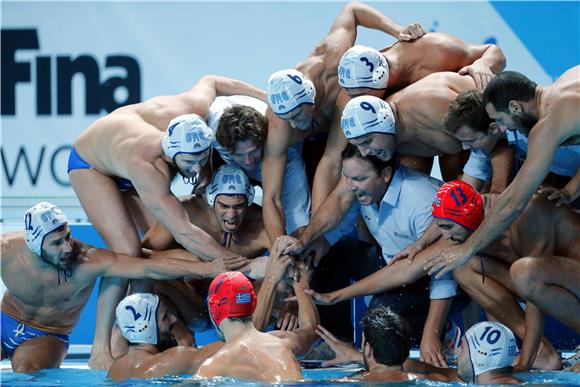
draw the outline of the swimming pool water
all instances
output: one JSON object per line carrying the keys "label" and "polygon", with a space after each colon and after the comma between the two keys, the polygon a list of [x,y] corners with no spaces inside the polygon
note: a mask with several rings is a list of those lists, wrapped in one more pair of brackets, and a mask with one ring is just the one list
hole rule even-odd
{"label": "swimming pool water", "polygon": [[[86,367],[86,361],[82,360],[78,362],[69,361],[63,366],[68,368],[46,370],[32,374],[16,374],[5,369],[0,372],[1,386],[41,386],[45,387],[60,386],[98,387],[103,386],[109,387],[126,386],[138,387],[143,386],[201,386],[205,387],[220,386],[245,386],[249,387],[270,385],[266,383],[246,382],[224,378],[208,380],[194,380],[189,376],[171,376],[147,380],[131,380],[120,383],[112,382],[106,378],[106,372],[67,367]],[[283,386],[364,386],[379,385],[376,383],[360,383],[338,379],[347,377],[357,370],[333,368],[329,369],[304,370],[305,381],[278,385]],[[555,372],[534,371],[516,374],[528,385],[543,385],[576,386],[580,385],[580,374],[569,372]],[[401,383],[388,383],[389,386],[415,386],[419,385],[438,386],[465,386],[465,384],[455,383],[444,383],[421,380],[411,382]]]}

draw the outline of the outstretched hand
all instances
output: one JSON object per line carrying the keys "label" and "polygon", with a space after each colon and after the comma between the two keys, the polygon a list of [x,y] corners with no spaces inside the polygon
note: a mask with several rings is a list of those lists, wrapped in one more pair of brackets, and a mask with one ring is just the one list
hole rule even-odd
{"label": "outstretched hand", "polygon": [[419,22],[414,22],[409,25],[399,32],[398,37],[399,41],[412,41],[417,39],[421,37],[426,34],[426,30],[423,27]]}
{"label": "outstretched hand", "polygon": [[429,275],[435,275],[435,278],[438,279],[456,268],[461,266],[468,262],[472,255],[466,250],[465,245],[457,245],[441,249],[440,251],[429,257],[427,259],[423,269],[427,271]]}
{"label": "outstretched hand", "polygon": [[324,367],[362,362],[362,357],[361,353],[357,351],[350,345],[340,340],[321,325],[318,325],[315,332],[324,340],[335,353],[335,359],[324,361],[321,365]]}
{"label": "outstretched hand", "polygon": [[275,242],[279,244],[282,254],[292,255],[296,255],[300,254],[304,251],[305,247],[302,242],[298,239],[289,235],[284,235],[277,238]]}

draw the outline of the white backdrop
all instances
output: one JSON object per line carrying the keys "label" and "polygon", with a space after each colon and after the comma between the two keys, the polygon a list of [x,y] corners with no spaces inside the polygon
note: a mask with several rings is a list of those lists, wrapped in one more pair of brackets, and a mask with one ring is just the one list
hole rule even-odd
{"label": "white backdrop", "polygon": [[[264,88],[269,74],[281,68],[292,67],[305,58],[314,46],[325,36],[345,2],[54,2],[2,1],[3,104],[15,95],[15,114],[8,114],[3,105],[1,127],[3,218],[10,218],[9,210],[18,208],[16,218],[20,219],[21,210],[41,199],[48,199],[66,207],[75,207],[76,199],[67,179],[66,168],[69,147],[80,132],[106,111],[88,114],[84,106],[89,99],[110,98],[122,103],[130,95],[145,99],[157,95],[177,93],[191,87],[204,74],[217,74],[244,80]],[[494,36],[508,58],[508,68],[524,72],[540,84],[552,81],[491,5],[486,2],[376,2],[370,4],[403,25],[418,20],[428,29],[453,33],[465,41],[481,43]],[[74,74],[71,82],[61,74],[66,72],[66,63],[82,58],[87,67],[97,68],[99,85],[87,87],[83,73]],[[381,48],[395,41],[381,32],[359,29],[358,43]],[[107,58],[120,56],[133,59],[139,71],[121,66],[107,66]],[[116,77],[119,82],[140,78],[130,92],[126,87],[117,87],[114,92],[102,90]],[[63,114],[56,101],[66,97],[69,83],[72,91],[71,112]],[[24,33],[38,37],[38,48],[25,48]],[[38,115],[37,105],[44,104],[44,115]]]}

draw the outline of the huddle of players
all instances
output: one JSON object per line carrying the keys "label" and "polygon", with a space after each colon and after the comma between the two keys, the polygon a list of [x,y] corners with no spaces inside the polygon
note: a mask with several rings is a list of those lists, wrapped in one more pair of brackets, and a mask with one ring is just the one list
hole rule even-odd
{"label": "huddle of players", "polygon": [[[468,128],[486,137],[519,124],[489,102],[476,104],[471,115],[494,115],[500,129],[473,124],[471,117],[450,131],[448,107],[470,93],[480,98],[480,91],[494,74],[503,69],[505,59],[496,46],[470,46],[444,34],[427,34],[416,24],[403,29],[369,7],[356,3],[346,6],[322,44],[295,70],[283,70],[270,76],[267,94],[242,82],[216,77],[205,77],[189,92],[122,108],[95,123],[78,138],[69,165],[70,180],[92,222],[113,253],[91,248],[71,238],[65,221],[52,222],[59,210],[46,203],[30,210],[25,217],[25,241],[40,241],[40,248],[25,251],[22,235],[2,239],[2,278],[19,271],[23,255],[57,267],[57,275],[37,284],[53,291],[54,303],[72,288],[83,296],[56,307],[40,318],[29,318],[40,305],[27,300],[26,292],[9,280],[1,309],[15,321],[47,330],[48,350],[61,349],[53,362],[39,367],[34,362],[38,332],[12,350],[13,368],[27,370],[60,365],[69,341],[57,336],[72,329],[98,275],[137,278],[215,277],[216,272],[234,269],[266,278],[257,297],[264,296],[263,308],[253,319],[260,328],[268,322],[277,289],[270,283],[273,261],[284,261],[281,279],[294,261],[286,254],[314,256],[316,280],[322,283],[329,267],[354,269],[345,274],[361,281],[350,287],[336,281],[327,288],[306,291],[320,303],[330,304],[364,294],[376,294],[374,306],[391,305],[392,295],[425,301],[427,280],[410,293],[400,289],[440,270],[440,250],[449,244],[439,238],[463,242],[494,209],[494,197],[481,196],[468,184],[455,181],[444,185],[411,169],[424,169],[420,157],[453,154],[475,143],[475,139],[460,138]],[[559,357],[541,334],[543,303],[535,298],[541,289],[529,284],[536,265],[565,265],[568,284],[578,283],[577,256],[578,217],[567,207],[557,208],[537,197],[504,235],[488,247],[493,251],[472,258],[469,263],[454,270],[454,278],[489,314],[525,339],[519,366],[559,367]],[[431,304],[418,329],[423,359],[440,366],[440,337],[455,290],[452,277],[437,282],[433,277],[430,293]],[[92,365],[109,368],[111,361],[101,358],[103,346],[108,347],[113,310],[125,287],[105,282],[101,288]],[[496,188],[507,185],[501,136],[496,136],[494,146],[472,153],[462,177],[480,188],[490,175],[489,154],[499,157],[492,170]],[[305,136],[314,132],[329,131],[326,149],[317,169],[312,191],[312,217],[309,221],[310,194],[296,138]],[[286,280],[297,293],[300,335],[282,338],[293,353],[300,353],[316,328],[318,317],[302,294],[309,287],[299,278]],[[217,149],[228,166],[218,169],[206,190],[207,203],[197,196],[179,202],[170,194],[169,183],[176,172],[193,182],[199,193],[207,183],[210,149]],[[414,41],[399,42],[381,52],[354,44],[357,23]],[[382,251],[382,257],[362,242],[339,242],[322,258],[328,246],[350,231],[360,213]],[[244,221],[253,197],[247,175],[264,184],[263,212]],[[227,337],[243,337],[248,323],[225,320],[226,328],[215,318],[211,301],[209,307],[214,325]],[[150,320],[161,309],[158,302],[144,311],[131,304],[129,308],[134,323],[145,315]],[[578,330],[573,312],[578,309],[569,301],[565,312],[546,310]],[[549,191],[567,203],[579,195],[574,177],[563,191]],[[490,327],[473,342],[493,344],[510,339],[506,333],[490,336]],[[572,135],[551,136],[564,143],[577,144],[578,125],[564,125]],[[362,260],[339,252],[345,243],[354,251],[371,252],[361,270]],[[48,254],[42,245],[54,239],[66,249]],[[451,162],[443,175],[455,179],[462,165]],[[220,375],[198,351],[199,364],[209,364],[201,375]],[[206,356],[236,357],[231,345]],[[516,350],[503,346],[510,355],[502,355],[501,369],[510,365]],[[135,225],[147,233],[142,245],[162,252],[142,251]],[[266,248],[276,252],[269,258],[250,260]],[[55,310],[68,312],[67,326],[54,317]],[[253,376],[267,380],[297,377],[279,372],[273,376]],[[521,297],[529,301],[525,319],[516,300]],[[426,47],[435,48],[436,58],[422,59]],[[534,141],[530,132],[529,152],[547,144]],[[4,270],[6,257],[14,256],[13,270]],[[534,245],[520,235],[540,234]],[[403,309],[397,310],[413,324],[417,320]],[[516,118],[529,105],[514,107]],[[140,261],[120,254],[152,257]],[[549,259],[523,258],[533,255],[549,255]],[[195,255],[182,250],[167,250],[177,244]],[[367,336],[371,354],[378,350]],[[247,305],[248,297],[241,292],[241,305]],[[469,347],[472,361],[478,349]],[[410,263],[396,262],[406,255]],[[573,295],[578,290],[562,286]],[[527,170],[527,159],[518,175]],[[157,257],[171,263],[158,264]],[[90,267],[89,274],[77,269]],[[268,100],[269,109],[259,98]],[[280,237],[288,232],[295,237]]]}

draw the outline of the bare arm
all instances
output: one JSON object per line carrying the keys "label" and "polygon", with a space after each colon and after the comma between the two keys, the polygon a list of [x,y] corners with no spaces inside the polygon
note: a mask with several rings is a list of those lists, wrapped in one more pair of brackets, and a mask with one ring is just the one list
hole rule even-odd
{"label": "bare arm", "polygon": [[338,96],[336,101],[335,112],[330,128],[328,137],[323,155],[320,160],[315,173],[312,190],[312,213],[315,213],[324,201],[338,184],[340,180],[342,164],[341,153],[347,147],[348,142],[341,129],[340,122],[343,109],[350,99],[345,93],[341,91]]}
{"label": "bare arm", "polygon": [[[464,264],[473,256],[502,234],[521,213],[547,174],[552,163],[556,149],[560,141],[553,134],[536,131],[534,138],[530,137],[528,154],[534,157],[528,157],[513,181],[504,192],[500,195],[480,226],[468,239],[464,244],[445,249],[429,258],[426,267],[430,274],[437,273],[436,277],[439,278],[448,272]],[[536,126],[542,125],[539,122]]]}
{"label": "bare arm", "polygon": [[210,235],[190,222],[186,211],[181,203],[169,190],[169,178],[150,163],[141,163],[132,175],[132,180],[144,204],[157,220],[161,222],[171,233],[177,242],[187,250],[205,260],[212,260],[219,257],[229,258],[236,255],[218,244]]}
{"label": "bare arm", "polygon": [[544,317],[540,309],[532,303],[528,301],[526,304],[525,319],[525,334],[522,345],[521,353],[515,368],[520,371],[531,369],[539,348],[544,327]]}
{"label": "bare arm", "polygon": [[309,349],[316,337],[316,331],[319,321],[319,317],[317,309],[311,297],[305,293],[305,289],[309,289],[309,278],[307,265],[302,262],[299,266],[299,278],[295,280],[293,285],[298,303],[298,312],[299,328],[292,332],[287,331],[281,332],[276,336],[285,336],[290,342],[291,347],[296,355],[304,355]]}
{"label": "bare arm", "polygon": [[351,46],[353,45],[356,39],[358,26],[362,26],[371,29],[382,31],[390,35],[399,40],[410,40],[415,39],[425,34],[425,30],[417,23],[413,23],[409,27],[405,28],[390,19],[375,9],[367,5],[357,2],[349,2],[343,9],[335,21],[326,39],[327,43],[331,45],[337,44]]}
{"label": "bare arm", "polygon": [[514,149],[510,147],[506,139],[500,139],[492,151],[491,159],[493,174],[491,184],[490,193],[500,193],[504,191],[511,181],[513,177]]}
{"label": "bare arm", "polygon": [[575,175],[571,179],[562,189],[548,186],[542,187],[539,191],[539,193],[545,193],[548,199],[554,201],[557,208],[563,204],[569,204],[575,201],[580,195],[580,168],[578,168]]}
{"label": "bare arm", "polygon": [[263,331],[269,324],[276,293],[277,286],[284,276],[289,265],[294,261],[290,256],[281,254],[279,239],[273,243],[271,254],[267,263],[265,277],[257,297],[257,305],[252,317],[252,321],[258,330]]}
{"label": "bare arm", "polygon": [[447,316],[452,303],[452,298],[447,298],[443,299],[431,299],[428,315],[424,326],[422,338],[420,346],[420,360],[437,367],[448,367],[444,354],[441,341],[441,336],[447,320]]}
{"label": "bare arm", "polygon": [[269,109],[268,118],[268,134],[264,151],[264,158],[262,164],[263,188],[263,197],[262,202],[265,227],[271,244],[273,244],[276,238],[281,235],[285,235],[285,220],[282,196],[284,188],[284,180],[288,149],[292,142],[292,135],[294,131],[286,122],[277,117]]}
{"label": "bare arm", "polygon": [[459,74],[464,75],[470,75],[474,80],[478,89],[483,90],[494,74],[496,74],[505,68],[506,60],[502,50],[498,45],[467,45],[466,47],[468,54],[468,60],[471,64],[459,70]]}
{"label": "bare arm", "polygon": [[412,283],[427,274],[423,267],[426,259],[431,255],[433,251],[438,251],[441,247],[449,245],[452,242],[442,241],[419,253],[410,265],[407,260],[403,259],[384,267],[370,275],[344,288],[340,289],[324,294],[320,294],[313,291],[308,291],[315,299],[318,304],[333,304],[361,296],[377,294],[404,286]]}
{"label": "bare arm", "polygon": [[244,95],[254,97],[266,102],[267,99],[265,91],[250,84],[242,81],[215,75],[208,75],[203,77],[202,77],[194,87],[187,92],[193,96],[193,97],[203,102],[209,109],[209,105],[214,101],[217,96]]}
{"label": "bare arm", "polygon": [[110,277],[121,277],[131,279],[139,279],[146,278],[162,280],[167,279],[173,279],[185,277],[206,278],[212,278],[224,271],[219,259],[212,262],[201,262],[187,252],[178,249],[174,250],[169,250],[153,253],[150,258],[138,258],[121,254],[113,253],[107,250],[93,248],[88,250],[87,257],[91,260],[84,267],[97,276]]}

